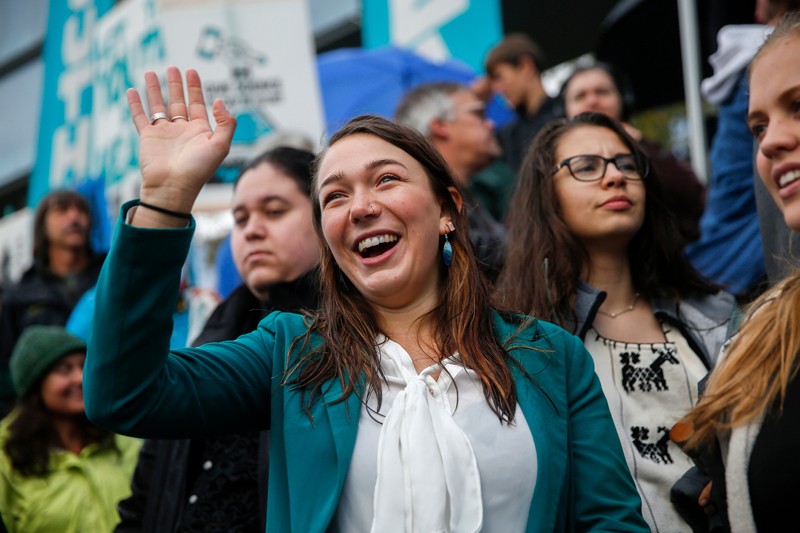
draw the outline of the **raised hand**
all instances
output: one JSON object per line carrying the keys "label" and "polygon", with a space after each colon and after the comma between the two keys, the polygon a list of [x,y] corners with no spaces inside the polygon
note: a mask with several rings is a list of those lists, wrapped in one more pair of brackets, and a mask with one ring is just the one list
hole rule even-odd
{"label": "raised hand", "polygon": [[188,105],[184,97],[184,84],[179,70],[175,67],[169,67],[167,72],[169,103],[167,107],[163,100],[157,75],[150,71],[145,74],[146,89],[149,106],[149,114],[145,112],[140,96],[135,89],[128,89],[127,96],[132,118],[140,137],[139,163],[142,174],[140,197],[142,202],[176,212],[190,212],[193,204],[202,187],[213,175],[229,151],[236,123],[234,118],[220,100],[216,100],[212,107],[217,129],[211,130],[198,72],[191,69],[186,71],[186,89],[188,97]]}

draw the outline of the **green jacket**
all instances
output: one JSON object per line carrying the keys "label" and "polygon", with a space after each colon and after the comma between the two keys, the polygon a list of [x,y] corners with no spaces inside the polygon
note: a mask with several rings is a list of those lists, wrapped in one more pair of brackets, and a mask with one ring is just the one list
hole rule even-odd
{"label": "green jacket", "polygon": [[[256,331],[231,341],[169,352],[169,318],[178,290],[180,273],[194,228],[171,230],[140,229],[121,223],[99,282],[94,330],[85,367],[84,387],[87,412],[92,420],[117,432],[144,437],[172,438],[263,429],[271,415],[271,448],[267,531],[324,532],[331,526],[354,447],[361,405],[355,394],[343,402],[332,403],[341,393],[341,385],[333,380],[324,389],[324,401],[314,403],[309,414],[302,409],[300,392],[279,385],[285,374],[287,352],[293,340],[307,331],[302,316],[275,312],[263,320]],[[534,321],[518,334],[519,321],[495,315],[495,334],[503,342],[510,340],[509,352],[536,381],[534,385],[514,363],[509,365],[517,385],[518,400],[534,438],[538,461],[538,473],[526,531],[648,531],[639,511],[640,501],[624,460],[615,430],[590,358],[579,339],[550,324]]]}
{"label": "green jacket", "polygon": [[52,533],[110,532],[120,519],[116,509],[117,502],[130,494],[130,481],[138,456],[141,441],[116,435],[115,440],[118,450],[93,444],[85,447],[79,455],[62,450],[50,452],[50,471],[45,477],[23,476],[13,468],[5,450],[9,425],[19,412],[13,410],[0,424],[0,506],[0,513],[9,533]]}

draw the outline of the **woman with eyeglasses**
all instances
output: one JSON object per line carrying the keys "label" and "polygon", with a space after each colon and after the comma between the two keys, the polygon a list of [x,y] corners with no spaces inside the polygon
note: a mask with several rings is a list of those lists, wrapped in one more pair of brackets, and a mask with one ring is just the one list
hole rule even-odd
{"label": "woman with eyeglasses", "polygon": [[701,237],[699,224],[705,205],[705,187],[701,184],[689,165],[655,142],[645,137],[642,132],[631,125],[630,120],[635,110],[635,96],[629,80],[623,72],[613,65],[601,61],[579,65],[562,84],[559,97],[563,106],[564,116],[570,118],[585,112],[602,113],[621,122],[626,131],[638,144],[650,159],[650,166],[654,168],[661,188],[664,202],[676,213],[679,229],[687,244],[696,241]]}
{"label": "woman with eyeglasses", "polygon": [[701,277],[686,260],[674,215],[666,209],[644,153],[617,121],[601,114],[587,113],[549,123],[535,139],[521,170],[511,206],[508,254],[497,287],[502,305],[554,321],[580,337],[591,354],[634,480],[643,500],[643,514],[654,531],[682,531],[688,528],[669,502],[669,488],[693,464],[669,439],[668,430],[698,399],[697,384],[712,366],[727,334],[728,321],[736,306],[733,297]]}

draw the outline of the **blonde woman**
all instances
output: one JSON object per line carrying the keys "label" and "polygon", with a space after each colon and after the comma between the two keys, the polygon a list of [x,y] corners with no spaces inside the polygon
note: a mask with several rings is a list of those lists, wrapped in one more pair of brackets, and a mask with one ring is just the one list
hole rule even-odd
{"label": "blonde woman", "polygon": [[[800,460],[797,455],[800,444],[800,384],[797,380],[800,346],[800,275],[798,271],[752,304],[747,320],[710,377],[703,399],[673,431],[673,439],[684,442],[684,448],[696,454],[712,476],[711,501],[718,507],[726,505],[730,528],[733,532],[778,531],[795,522],[797,494],[800,487]],[[758,144],[756,164],[761,178],[782,212],[787,225],[795,232],[800,231],[800,77],[797,58],[800,53],[800,15],[794,12],[784,17],[753,60],[750,75],[749,126]],[[703,494],[700,503],[707,504],[710,496]]]}

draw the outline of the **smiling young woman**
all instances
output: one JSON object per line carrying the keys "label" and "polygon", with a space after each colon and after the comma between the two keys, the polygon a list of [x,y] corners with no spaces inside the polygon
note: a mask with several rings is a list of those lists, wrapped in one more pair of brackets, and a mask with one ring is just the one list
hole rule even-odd
{"label": "smiling young woman", "polygon": [[553,320],[581,338],[592,356],[630,468],[643,501],[643,514],[653,530],[678,531],[689,528],[669,503],[671,485],[693,464],[669,439],[668,430],[697,400],[697,383],[713,365],[726,334],[728,320],[736,305],[732,297],[702,279],[691,267],[681,252],[682,243],[672,213],[663,206],[660,190],[642,150],[619,123],[603,114],[588,113],[550,123],[536,138],[523,165],[511,207],[509,225],[510,247],[498,283],[499,298],[507,307]]}
{"label": "smiling young woman", "polygon": [[[796,452],[800,443],[797,419],[800,415],[800,389],[797,378],[800,361],[800,273],[794,272],[752,304],[746,313],[747,319],[726,351],[721,363],[711,375],[702,400],[683,420],[685,448],[698,455],[712,478],[710,501],[727,515],[732,531],[778,531],[793,519],[800,468]],[[800,231],[800,98],[800,78],[797,59],[800,54],[800,11],[785,15],[752,61],[750,73],[749,126],[758,144],[756,159],[759,174],[782,212],[787,225],[794,232]]]}
{"label": "smiling young woman", "polygon": [[[155,73],[145,75],[152,120],[148,118],[136,91],[128,91],[132,117],[140,135],[141,201],[126,204],[97,294],[97,321],[86,366],[87,411],[97,423],[133,434],[167,438],[270,429],[268,531],[553,531],[570,526],[583,531],[646,531],[637,496],[591,362],[580,342],[559,328],[530,318],[496,311],[472,251],[460,195],[444,160],[418,131],[375,116],[357,117],[332,136],[327,149],[318,157],[312,195],[314,224],[320,241],[320,312],[306,314],[272,313],[253,332],[229,341],[169,352],[164,340],[170,331],[166,302],[174,299],[180,269],[191,239],[193,222],[185,219],[200,189],[227,153],[236,122],[219,100],[213,104],[217,130],[211,131],[197,72],[187,71],[188,107],[179,70],[169,68],[170,103],[165,105]],[[172,122],[160,117],[167,111],[191,119]]]}

